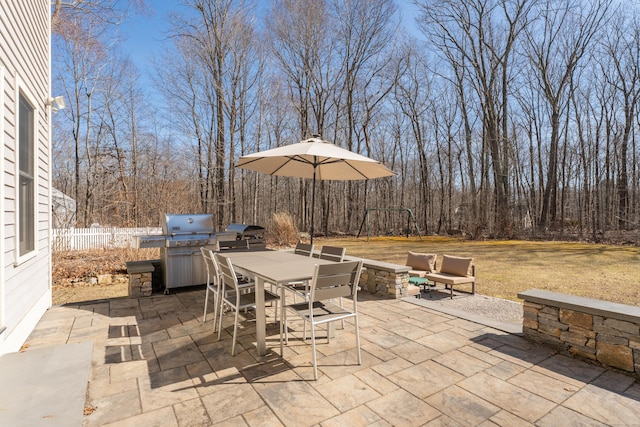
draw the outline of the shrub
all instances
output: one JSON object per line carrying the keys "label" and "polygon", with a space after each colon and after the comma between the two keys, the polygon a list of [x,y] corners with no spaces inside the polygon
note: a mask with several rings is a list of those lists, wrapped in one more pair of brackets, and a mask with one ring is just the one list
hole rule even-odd
{"label": "shrub", "polygon": [[267,228],[267,239],[270,244],[277,246],[292,246],[297,242],[298,230],[293,218],[288,212],[274,212]]}

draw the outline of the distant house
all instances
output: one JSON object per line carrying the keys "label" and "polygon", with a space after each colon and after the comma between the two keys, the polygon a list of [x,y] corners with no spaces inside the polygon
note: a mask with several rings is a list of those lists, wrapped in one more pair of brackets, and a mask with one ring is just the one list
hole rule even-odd
{"label": "distant house", "polygon": [[51,4],[49,0],[1,0],[0,5],[0,136],[0,263],[0,354],[19,350],[34,327],[51,304],[51,262],[50,239],[51,217],[51,87]]}
{"label": "distant house", "polygon": [[66,228],[75,227],[76,223],[76,200],[53,187],[52,188],[52,228],[56,229],[59,228]]}

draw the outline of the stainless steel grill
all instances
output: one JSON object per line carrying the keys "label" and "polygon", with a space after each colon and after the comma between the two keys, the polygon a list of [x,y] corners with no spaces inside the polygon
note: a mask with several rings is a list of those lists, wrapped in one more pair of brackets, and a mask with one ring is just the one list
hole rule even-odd
{"label": "stainless steel grill", "polygon": [[215,250],[218,241],[236,240],[237,232],[215,232],[212,214],[166,214],[162,223],[163,235],[135,236],[134,245],[139,248],[154,247],[160,247],[161,268],[166,294],[173,288],[205,284],[207,280],[205,264],[200,251],[200,246]]}
{"label": "stainless steel grill", "polygon": [[250,249],[255,250],[265,249],[266,247],[264,236],[265,230],[263,227],[257,225],[241,224],[234,223],[225,228],[225,232],[236,233],[236,240],[248,240],[249,246]]}

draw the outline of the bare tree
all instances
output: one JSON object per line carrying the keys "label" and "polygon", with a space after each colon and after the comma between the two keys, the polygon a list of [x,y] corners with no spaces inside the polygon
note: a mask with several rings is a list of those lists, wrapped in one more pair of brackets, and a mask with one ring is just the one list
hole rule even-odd
{"label": "bare tree", "polygon": [[[360,106],[366,101],[357,96],[363,92],[363,87],[379,71],[380,57],[384,57],[388,61],[392,56],[388,48],[393,46],[392,40],[398,25],[394,21],[396,5],[391,0],[331,0],[331,10],[337,33],[337,51],[341,65],[341,87],[336,89],[340,91],[342,100],[338,108],[346,117],[346,129],[344,138],[347,150],[362,152],[363,148],[371,149],[368,145],[362,147],[363,140],[356,140],[356,134],[363,124],[359,116]],[[358,200],[356,190],[361,183],[348,182],[347,187],[347,197],[346,208],[347,212],[357,211]],[[357,225],[357,216],[349,215],[349,230]]]}
{"label": "bare tree", "polygon": [[429,150],[426,124],[430,107],[430,84],[427,72],[428,70],[423,58],[408,45],[404,58],[407,64],[402,67],[406,70],[400,77],[394,88],[394,97],[400,109],[409,121],[413,143],[416,147],[420,174],[420,195],[419,205],[423,210],[422,215],[425,220],[424,227],[426,233],[429,229],[426,221],[428,217],[427,209],[431,202],[429,172],[431,164],[427,154]]}
{"label": "bare tree", "polygon": [[540,18],[537,25],[528,27],[526,32],[528,45],[527,50],[539,86],[549,107],[550,115],[549,121],[551,130],[549,144],[547,172],[538,226],[546,227],[550,221],[555,222],[556,218],[558,179],[558,158],[560,139],[561,115],[569,105],[571,82],[577,67],[604,21],[610,5],[610,0],[600,0],[590,3],[585,7],[572,0],[547,0],[540,5]]}
{"label": "bare tree", "polygon": [[[325,30],[330,26],[329,14],[327,10],[326,0],[276,0],[266,22],[269,36],[269,42],[276,66],[283,73],[288,86],[289,96],[298,116],[298,134],[300,139],[310,137],[314,134],[319,134],[327,138],[325,131],[325,122],[330,107],[332,89],[337,84],[336,67],[332,64],[336,47],[336,36],[334,32]],[[299,180],[299,206],[296,210],[301,213],[301,228],[313,216],[309,214],[310,204],[307,195],[308,191],[306,180]],[[324,186],[322,182],[319,187],[320,200],[324,200]],[[322,217],[327,215],[326,210]]]}
{"label": "bare tree", "polygon": [[[627,19],[627,10],[617,12],[613,19],[614,25],[609,26],[603,45],[605,57],[601,68],[608,84],[612,86],[618,95],[621,104],[623,125],[622,134],[619,141],[619,171],[617,182],[618,210],[617,208],[618,228],[627,229],[633,222],[630,218],[629,213],[630,203],[628,166],[629,162],[629,148],[631,144],[640,95],[640,23],[637,16]],[[636,162],[631,162],[635,169]]]}
{"label": "bare tree", "polygon": [[526,0],[512,0],[508,1],[488,0],[423,0],[418,2],[422,14],[421,27],[440,51],[457,53],[446,55],[450,58],[460,58],[465,60],[451,65],[455,67],[464,66],[468,69],[464,75],[469,85],[473,88],[482,108],[482,134],[490,155],[493,174],[496,214],[496,235],[509,235],[511,231],[511,218],[509,214],[509,164],[511,144],[508,134],[509,114],[509,91],[515,45],[517,40],[528,21],[532,1]]}
{"label": "bare tree", "polygon": [[[93,186],[91,169],[95,164],[94,159],[91,155],[91,146],[94,142],[93,128],[94,96],[96,88],[103,76],[107,61],[107,53],[104,47],[100,42],[100,37],[105,29],[97,25],[93,25],[89,22],[84,22],[84,25],[71,25],[65,26],[59,46],[64,53],[59,81],[62,86],[69,105],[64,113],[70,117],[72,124],[71,132],[74,144],[74,191],[76,202],[76,218],[82,223],[87,223],[89,219],[89,208],[91,196],[91,190]],[[81,181],[84,177],[85,194],[82,194]],[[83,160],[86,161],[86,173],[83,174],[82,167]],[[80,200],[85,200],[81,205]]]}

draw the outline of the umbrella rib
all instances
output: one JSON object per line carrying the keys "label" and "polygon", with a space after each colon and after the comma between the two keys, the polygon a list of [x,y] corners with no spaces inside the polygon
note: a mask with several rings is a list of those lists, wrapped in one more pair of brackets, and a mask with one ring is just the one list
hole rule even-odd
{"label": "umbrella rib", "polygon": [[317,163],[314,167],[321,165],[335,163],[343,163],[347,165],[353,170],[365,179],[368,181],[369,177],[363,173],[357,168],[348,161],[345,161],[341,159],[332,159],[328,158],[324,161],[321,161]]}
{"label": "umbrella rib", "polygon": [[[313,165],[313,163],[306,160],[297,156],[283,156],[287,158],[287,160],[281,164],[275,169],[268,173],[266,173],[270,175],[274,175],[291,161],[295,161],[309,164]],[[257,158],[249,160],[243,163],[238,165],[240,167],[244,167],[251,164],[266,159],[263,157]]]}
{"label": "umbrella rib", "polygon": [[[294,156],[285,156],[288,160],[280,165],[274,170],[269,174],[273,175],[277,174],[276,173],[290,162],[293,161],[310,164],[314,164],[296,155]],[[315,169],[315,164],[314,167]]]}

